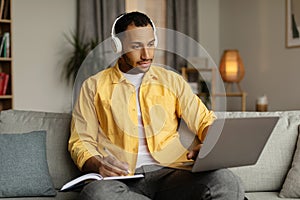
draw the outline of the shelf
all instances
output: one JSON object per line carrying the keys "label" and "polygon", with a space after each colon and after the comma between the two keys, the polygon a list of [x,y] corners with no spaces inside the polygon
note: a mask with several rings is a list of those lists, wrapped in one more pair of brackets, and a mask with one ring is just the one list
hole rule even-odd
{"label": "shelf", "polygon": [[205,93],[201,92],[203,93],[199,93],[196,95],[201,96],[208,96],[210,94],[206,93]]}
{"label": "shelf", "polygon": [[12,99],[14,97],[11,95],[0,95],[0,99]]}
{"label": "shelf", "polygon": [[0,61],[12,61],[12,58],[0,57]]}
{"label": "shelf", "polygon": [[[2,18],[0,20],[0,33],[2,37],[1,43],[3,47],[2,50],[1,55],[4,57],[0,57],[0,67],[1,77],[0,81],[1,87],[1,94],[7,94],[5,95],[0,95],[0,111],[4,110],[13,109],[13,102],[14,98],[13,91],[13,58],[12,54],[13,50],[13,43],[12,41],[13,37],[12,32],[13,20],[11,17],[11,12],[12,0],[1,0],[0,7],[0,14]],[[2,92],[5,87],[6,91]],[[6,50],[6,55],[5,53]]]}
{"label": "shelf", "polygon": [[185,72],[198,72],[196,71],[201,72],[205,72],[205,71],[209,72],[213,70],[213,68],[197,68],[199,69],[195,68],[186,68],[181,70],[185,70]]}
{"label": "shelf", "polygon": [[7,19],[0,19],[0,23],[11,23],[12,21],[13,20]]}
{"label": "shelf", "polygon": [[218,96],[225,96],[232,97],[237,96],[235,97],[240,97],[246,94],[244,93],[216,93],[213,95]]}

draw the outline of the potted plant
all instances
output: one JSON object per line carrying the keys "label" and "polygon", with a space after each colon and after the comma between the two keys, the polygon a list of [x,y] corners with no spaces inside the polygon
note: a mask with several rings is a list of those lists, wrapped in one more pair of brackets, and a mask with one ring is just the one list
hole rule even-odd
{"label": "potted plant", "polygon": [[77,34],[73,33],[69,36],[65,34],[65,37],[67,40],[71,45],[73,50],[72,51],[65,61],[63,65],[62,76],[67,82],[68,83],[74,83],[76,76],[80,67],[84,60],[90,52],[92,50],[98,45],[98,41],[97,39],[93,40],[91,40],[88,42],[84,42],[80,36],[76,33]]}

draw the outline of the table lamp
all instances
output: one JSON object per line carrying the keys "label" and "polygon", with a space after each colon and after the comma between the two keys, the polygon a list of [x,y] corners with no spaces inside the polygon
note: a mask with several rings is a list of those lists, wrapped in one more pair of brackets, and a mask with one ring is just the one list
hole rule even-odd
{"label": "table lamp", "polygon": [[242,90],[239,84],[239,82],[243,79],[244,75],[244,68],[243,63],[240,57],[239,52],[238,50],[225,50],[221,59],[220,66],[220,73],[222,78],[225,83],[229,83],[227,85],[228,87],[233,84],[237,84],[239,91],[242,92]]}

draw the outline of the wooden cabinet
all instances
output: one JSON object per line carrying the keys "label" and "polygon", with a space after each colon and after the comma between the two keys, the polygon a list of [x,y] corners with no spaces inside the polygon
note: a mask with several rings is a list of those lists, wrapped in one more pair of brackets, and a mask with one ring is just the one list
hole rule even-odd
{"label": "wooden cabinet", "polygon": [[0,47],[0,111],[9,109],[13,108],[13,76],[12,78],[13,72],[13,67],[12,44],[12,30],[11,7],[11,0],[0,0],[0,40],[1,38]]}
{"label": "wooden cabinet", "polygon": [[190,84],[193,89],[194,86],[194,93],[196,93],[201,99],[206,106],[210,109],[215,110],[217,106],[216,105],[216,98],[221,97],[231,98],[232,97],[240,98],[241,102],[241,103],[240,107],[241,111],[246,111],[246,98],[247,94],[240,89],[240,86],[238,92],[231,92],[230,88],[231,84],[227,84],[226,91],[225,93],[221,93],[216,91],[216,73],[218,72],[216,68],[192,68],[182,67],[181,69],[181,73],[184,79]]}

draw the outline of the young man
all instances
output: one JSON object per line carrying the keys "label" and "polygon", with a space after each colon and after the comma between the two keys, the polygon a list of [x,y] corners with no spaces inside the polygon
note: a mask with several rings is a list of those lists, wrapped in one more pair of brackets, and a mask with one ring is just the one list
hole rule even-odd
{"label": "young man", "polygon": [[193,173],[183,170],[167,167],[175,163],[188,161],[195,158],[201,147],[201,143],[189,152],[179,141],[178,124],[178,119],[182,118],[193,132],[197,135],[200,141],[204,140],[208,126],[212,124],[215,118],[214,114],[206,108],[199,98],[193,93],[189,86],[179,74],[151,65],[157,41],[155,26],[147,16],[138,12],[131,12],[123,15],[115,20],[112,30],[112,38],[116,51],[123,53],[115,66],[105,70],[89,78],[83,83],[78,100],[74,108],[72,117],[71,136],[69,142],[69,150],[74,161],[81,171],[99,173],[103,176],[117,176],[138,173],[143,173],[145,177],[141,179],[130,179],[119,181],[115,180],[109,181],[95,181],[89,184],[81,191],[80,199],[165,199],[218,199],[227,200],[243,199],[244,192],[237,177],[228,170],[219,170],[202,173]]}

